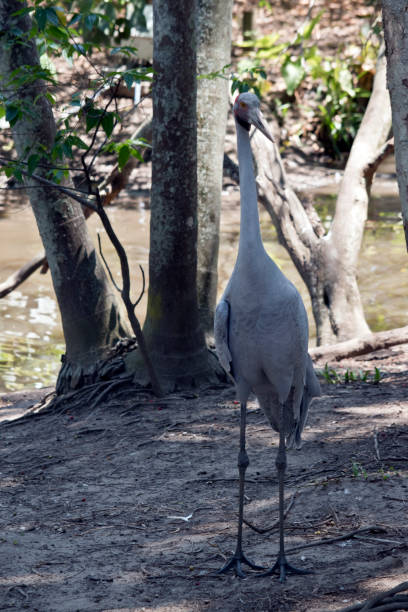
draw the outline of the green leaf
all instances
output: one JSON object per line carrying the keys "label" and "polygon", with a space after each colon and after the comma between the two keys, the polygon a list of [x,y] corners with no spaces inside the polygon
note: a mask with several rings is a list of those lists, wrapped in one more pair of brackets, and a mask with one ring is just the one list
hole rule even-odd
{"label": "green leaf", "polygon": [[343,91],[344,91],[351,97],[355,97],[355,90],[353,86],[353,80],[352,75],[346,67],[342,67],[338,73],[338,81]]}
{"label": "green leaf", "polygon": [[312,33],[314,28],[320,20],[325,10],[321,10],[320,12],[303,27],[301,31],[301,35],[304,40],[309,39]]}
{"label": "green leaf", "polygon": [[133,83],[135,80],[133,74],[128,72],[124,72],[123,75],[123,80],[124,80],[126,85],[129,89],[132,87]]}
{"label": "green leaf", "polygon": [[295,60],[288,59],[282,66],[281,72],[286,84],[288,94],[292,96],[294,92],[300,84],[305,76],[305,71],[302,65],[302,58],[298,58]]}
{"label": "green leaf", "polygon": [[88,132],[100,122],[100,119],[103,112],[99,109],[92,106],[88,107],[85,111],[86,113],[86,131]]}
{"label": "green leaf", "polygon": [[260,59],[274,59],[272,58],[279,56],[286,48],[287,50],[287,44],[285,43],[281,43],[283,44],[276,45],[271,48],[260,49],[256,54],[256,57]]}
{"label": "green leaf", "polygon": [[68,137],[70,142],[71,146],[75,146],[80,149],[85,149],[85,151],[88,147],[88,145],[79,137],[75,135],[71,135]]}
{"label": "green leaf", "polygon": [[52,95],[51,93],[47,91],[45,94],[46,97],[50,104],[53,105],[55,104],[56,100]]}
{"label": "green leaf", "polygon": [[136,47],[134,47],[126,45],[127,46],[120,46],[114,47],[110,50],[110,54],[113,55],[118,54],[116,53],[121,53],[129,57],[129,56],[133,55],[137,55],[137,51],[138,51]]}
{"label": "green leaf", "polygon": [[10,126],[14,126],[18,120],[21,116],[21,111],[19,106],[15,105],[7,105],[6,108],[5,119],[9,122]]}
{"label": "green leaf", "polygon": [[56,26],[60,26],[60,21],[56,11],[54,7],[48,7],[44,9],[46,16],[46,20],[50,23]]}
{"label": "green leaf", "polygon": [[101,123],[102,127],[105,132],[106,136],[109,137],[112,133],[114,126],[114,114],[109,112],[107,112],[102,116]]}
{"label": "green leaf", "polygon": [[27,165],[28,171],[30,175],[34,172],[37,167],[40,160],[40,156],[37,154],[33,154],[31,155],[30,155],[27,161]]}
{"label": "green leaf", "polygon": [[48,34],[57,41],[61,43],[66,43],[68,40],[68,35],[66,31],[62,28],[57,26],[58,25],[51,24],[47,29]]}
{"label": "green leaf", "polygon": [[35,21],[37,22],[38,28],[40,31],[44,31],[47,21],[47,17],[46,10],[40,7],[35,10],[34,15]]}
{"label": "green leaf", "polygon": [[120,147],[118,158],[118,163],[119,169],[121,172],[127,162],[128,161],[131,154],[131,150],[129,146],[128,145],[124,145]]}

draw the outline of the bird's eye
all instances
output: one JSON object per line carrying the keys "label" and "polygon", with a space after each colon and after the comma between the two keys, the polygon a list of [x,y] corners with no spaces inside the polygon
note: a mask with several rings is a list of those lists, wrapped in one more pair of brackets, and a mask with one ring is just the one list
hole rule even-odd
{"label": "bird's eye", "polygon": [[240,100],[240,104],[239,102],[241,108],[245,109],[247,108],[247,104],[245,102],[241,101]]}

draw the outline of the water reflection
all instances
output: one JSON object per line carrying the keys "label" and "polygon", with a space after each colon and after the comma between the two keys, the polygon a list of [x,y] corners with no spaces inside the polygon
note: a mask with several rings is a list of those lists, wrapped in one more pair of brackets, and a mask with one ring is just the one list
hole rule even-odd
{"label": "water reflection", "polygon": [[[54,384],[64,346],[58,309],[54,298],[50,275],[36,272],[23,285],[0,301],[0,391],[45,386]],[[359,284],[368,321],[373,330],[378,330],[401,326],[407,323],[407,286],[406,275],[408,267],[402,226],[398,215],[399,205],[397,198],[388,198],[387,202],[375,198],[370,205],[370,219],[367,223],[359,271]],[[1,282],[42,250],[33,216],[29,207],[15,208],[0,219],[0,258]],[[138,209],[126,205],[108,210],[114,227],[127,250],[131,266],[134,298],[138,296],[141,285],[141,274],[137,264],[142,264],[148,283],[149,213],[142,204]],[[223,290],[231,272],[236,256],[239,227],[239,193],[234,188],[223,208],[219,276],[219,293]],[[267,251],[300,291],[307,307],[313,338],[314,326],[308,293],[286,252],[277,242],[276,233],[266,212],[260,212],[263,237]],[[96,243],[96,233],[100,232],[105,256],[116,280],[120,285],[120,267],[115,253],[97,217],[93,216],[88,222]],[[319,212],[328,223],[333,213],[335,198],[323,197],[319,205]],[[146,294],[137,307],[137,315],[143,323],[147,300]]]}

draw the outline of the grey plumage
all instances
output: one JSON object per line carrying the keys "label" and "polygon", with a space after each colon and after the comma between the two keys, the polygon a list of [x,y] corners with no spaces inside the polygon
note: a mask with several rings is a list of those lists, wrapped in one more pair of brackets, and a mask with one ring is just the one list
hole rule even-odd
{"label": "grey plumage", "polygon": [[[230,279],[216,310],[214,330],[217,354],[222,365],[233,376],[242,411],[246,409],[246,403],[251,391],[255,394],[273,429],[281,434],[279,463],[286,466],[284,446],[300,448],[301,436],[311,399],[320,394],[320,388],[308,351],[308,324],[306,312],[300,294],[265,251],[260,232],[256,187],[249,134],[250,125],[255,125],[268,139],[273,140],[260,111],[258,98],[249,92],[237,97],[234,106],[237,134],[241,200],[241,225],[239,249],[236,263]],[[241,562],[251,564],[243,555],[239,535],[237,549],[232,561],[220,571],[225,571],[233,566],[238,575],[242,575]],[[279,562],[281,580],[285,579],[286,572],[296,570],[287,564],[283,550]],[[241,444],[241,458],[247,454]],[[278,474],[282,474],[282,484],[284,467],[278,468]],[[245,428],[245,414],[240,418]],[[246,466],[239,470],[244,477]],[[283,549],[283,524],[282,520],[282,545]],[[241,438],[245,441],[245,430]]]}

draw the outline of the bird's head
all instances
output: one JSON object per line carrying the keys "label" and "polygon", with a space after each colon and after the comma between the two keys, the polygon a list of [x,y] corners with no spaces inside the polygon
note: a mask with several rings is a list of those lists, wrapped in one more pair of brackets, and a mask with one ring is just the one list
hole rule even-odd
{"label": "bird's head", "polygon": [[266,122],[261,112],[259,98],[254,94],[249,92],[245,92],[238,95],[235,100],[233,108],[234,115],[239,124],[249,131],[251,125],[252,125],[259,129],[269,140],[274,141]]}

